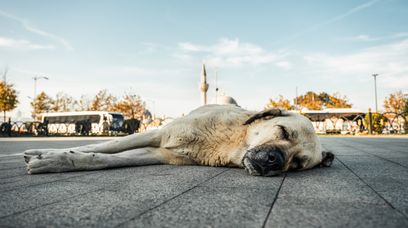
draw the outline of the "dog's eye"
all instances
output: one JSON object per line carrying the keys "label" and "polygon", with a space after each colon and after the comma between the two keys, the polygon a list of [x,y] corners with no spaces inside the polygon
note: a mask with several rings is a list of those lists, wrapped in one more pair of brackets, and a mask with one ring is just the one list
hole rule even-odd
{"label": "dog's eye", "polygon": [[281,131],[282,139],[288,140],[290,136],[289,132],[287,130],[284,126],[280,125],[277,126],[279,127]]}
{"label": "dog's eye", "polygon": [[298,158],[299,157],[294,157],[292,160],[291,168],[294,170],[300,169],[303,168],[303,164],[301,163],[303,163],[302,159]]}

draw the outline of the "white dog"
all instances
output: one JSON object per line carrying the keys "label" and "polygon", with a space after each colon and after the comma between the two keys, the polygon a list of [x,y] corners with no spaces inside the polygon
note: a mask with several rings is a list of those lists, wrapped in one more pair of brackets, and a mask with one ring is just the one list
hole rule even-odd
{"label": "white dog", "polygon": [[244,168],[252,175],[272,176],[286,171],[311,169],[316,166],[330,166],[334,158],[333,154],[329,152],[322,152],[320,143],[309,120],[301,115],[278,109],[272,109],[256,113],[257,112],[248,111],[233,105],[207,105],[199,108],[187,115],[177,119],[160,129],[116,139],[103,143],[65,149],[34,149],[25,151],[24,157],[27,164],[27,170],[29,174],[86,170],[93,170],[117,167],[159,164],[219,166],[238,167]]}

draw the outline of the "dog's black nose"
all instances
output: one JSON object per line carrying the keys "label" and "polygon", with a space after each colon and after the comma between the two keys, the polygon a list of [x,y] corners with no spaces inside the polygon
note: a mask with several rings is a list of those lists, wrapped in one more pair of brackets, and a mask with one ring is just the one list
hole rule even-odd
{"label": "dog's black nose", "polygon": [[253,165],[254,168],[258,171],[260,175],[269,176],[278,174],[279,172],[283,170],[285,159],[284,161],[284,156],[282,151],[276,148],[256,148],[256,149],[248,151],[247,155],[246,153],[246,158],[248,158]]}

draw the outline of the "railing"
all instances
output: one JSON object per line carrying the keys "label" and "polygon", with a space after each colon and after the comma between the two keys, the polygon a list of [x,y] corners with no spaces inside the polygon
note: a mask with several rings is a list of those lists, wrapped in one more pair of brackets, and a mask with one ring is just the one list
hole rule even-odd
{"label": "railing", "polygon": [[[408,134],[408,113],[403,113],[385,112],[383,113],[372,113],[372,122],[370,126],[369,115],[371,113],[354,116],[351,120],[340,115],[321,121],[312,122],[317,133],[332,134],[368,134],[370,131],[374,134]],[[126,135],[138,132],[140,124],[140,120],[126,120],[123,126],[117,129],[112,129],[104,130],[98,125],[97,129],[92,130],[93,126],[90,129],[82,123],[50,124],[47,125],[38,121],[30,122],[15,121],[5,122],[0,122],[0,137],[21,136],[75,136],[80,135],[84,136],[93,135]]]}
{"label": "railing", "polygon": [[88,122],[58,123],[60,124],[45,124],[41,122],[35,121],[30,121],[26,122],[20,121],[16,121],[0,122],[0,137],[27,136],[84,136],[107,135],[123,135],[132,134],[138,131],[140,121],[136,120],[127,120],[123,126],[118,128],[114,128],[108,125],[107,126],[96,124],[92,124]]}
{"label": "railing", "polygon": [[[312,122],[315,129],[317,133],[334,134],[408,134],[408,113],[383,112],[385,113],[369,113],[355,116],[351,119],[344,117],[340,115],[329,118],[322,121],[316,121]],[[369,117],[371,114],[371,118]]]}

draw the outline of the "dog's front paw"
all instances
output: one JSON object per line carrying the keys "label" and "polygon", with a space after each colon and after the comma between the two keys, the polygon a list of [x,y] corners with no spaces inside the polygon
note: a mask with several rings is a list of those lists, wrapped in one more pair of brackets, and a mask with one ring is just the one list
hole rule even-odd
{"label": "dog's front paw", "polygon": [[32,150],[28,150],[24,152],[24,159],[27,165],[26,169],[28,174],[34,174],[52,172],[61,172],[70,170],[71,166],[74,166],[73,162],[69,160],[66,152],[60,150],[50,149],[36,149]]}

